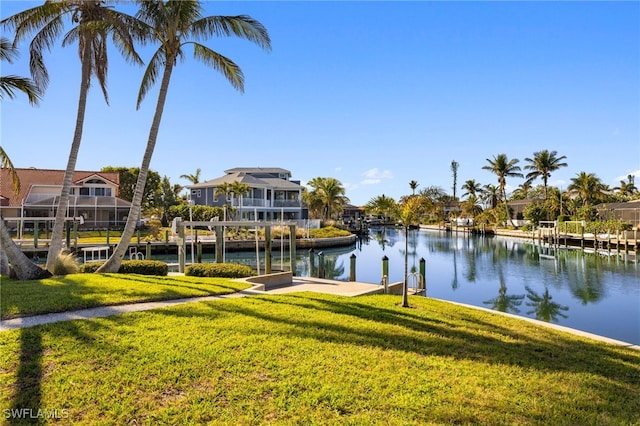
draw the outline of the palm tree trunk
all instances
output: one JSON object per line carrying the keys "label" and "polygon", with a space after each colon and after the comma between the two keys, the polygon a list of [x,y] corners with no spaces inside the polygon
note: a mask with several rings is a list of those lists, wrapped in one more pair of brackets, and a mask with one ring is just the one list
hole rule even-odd
{"label": "palm tree trunk", "polygon": [[86,108],[87,96],[89,88],[90,76],[91,51],[88,43],[86,43],[84,49],[82,61],[82,73],[76,123],[73,140],[64,177],[62,189],[56,212],[53,231],[47,257],[46,268],[51,271],[54,261],[62,249],[63,234],[65,222],[69,201],[69,195],[72,181],[82,137],[84,119]]}
{"label": "palm tree trunk", "polygon": [[167,59],[159,92],[157,104],[150,131],[146,149],[143,158],[139,173],[133,198],[128,217],[120,240],[113,253],[110,257],[96,272],[99,273],[114,273],[118,271],[124,256],[129,246],[130,240],[134,233],[138,221],[149,167],[155,146],[164,108],[173,67],[175,63],[175,59]]}
{"label": "palm tree trunk", "polygon": [[33,263],[19,248],[12,239],[3,219],[0,219],[0,247],[2,250],[2,254],[6,256],[9,262],[12,266],[19,280],[35,280],[50,277],[51,273]]}

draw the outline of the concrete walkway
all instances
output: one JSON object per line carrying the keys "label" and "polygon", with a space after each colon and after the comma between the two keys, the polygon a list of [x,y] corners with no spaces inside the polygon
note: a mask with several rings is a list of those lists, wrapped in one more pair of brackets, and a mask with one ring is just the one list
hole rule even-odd
{"label": "concrete walkway", "polygon": [[[369,294],[381,293],[382,287],[375,284],[356,282],[347,282],[313,278],[294,277],[292,284],[264,291],[257,290],[258,286],[230,294],[177,299],[162,301],[137,303],[91,308],[73,311],[30,316],[0,321],[0,332],[56,322],[106,317],[129,312],[137,312],[174,306],[182,304],[237,298],[253,295],[266,294],[282,294],[300,292],[312,292],[339,295],[351,297]],[[640,346],[629,343],[534,319],[514,315],[476,306],[443,300],[443,301],[474,309],[479,309],[490,313],[508,316],[517,319],[528,321],[540,326],[549,328],[619,346],[640,350]]]}

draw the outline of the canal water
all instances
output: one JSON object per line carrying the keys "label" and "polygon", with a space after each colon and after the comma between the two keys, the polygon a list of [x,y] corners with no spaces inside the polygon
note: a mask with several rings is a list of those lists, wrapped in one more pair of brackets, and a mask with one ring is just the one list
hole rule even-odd
{"label": "canal water", "polygon": [[[426,296],[488,308],[557,324],[640,345],[640,266],[633,255],[585,252],[580,249],[553,249],[528,240],[504,237],[473,236],[432,230],[410,230],[408,242],[408,264],[410,273],[419,271],[420,260],[424,259],[426,266]],[[389,260],[389,282],[403,281],[404,271],[405,241],[403,230],[398,228],[371,229],[369,238],[361,239],[354,246],[323,250],[326,278],[346,281],[349,277],[351,255],[356,255],[356,281],[380,283],[382,278],[382,259],[385,255]],[[298,249],[296,264],[296,276],[309,276],[311,270],[309,251]],[[256,265],[256,254],[249,252],[226,253],[226,260]],[[288,253],[273,251],[273,268],[289,269]],[[316,271],[319,254],[315,251],[315,267]]]}

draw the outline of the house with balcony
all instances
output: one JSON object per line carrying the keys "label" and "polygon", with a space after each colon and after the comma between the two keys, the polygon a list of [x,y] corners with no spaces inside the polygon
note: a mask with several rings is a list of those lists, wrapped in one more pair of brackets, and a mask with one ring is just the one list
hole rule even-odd
{"label": "house with balcony", "polygon": [[[0,214],[7,221],[10,228],[15,229],[18,225],[30,228],[36,223],[41,227],[52,228],[62,188],[65,171],[29,168],[19,168],[15,169],[20,182],[20,192],[16,194],[12,185],[12,177],[7,169],[3,168],[0,171]],[[119,174],[110,172],[82,171],[74,171],[66,217],[75,218],[83,229],[101,229],[112,227],[124,226],[132,203],[118,198],[119,184]]]}
{"label": "house with balcony", "polygon": [[[286,220],[303,220],[308,218],[308,209],[304,208],[302,202],[303,187],[299,181],[291,180],[291,172],[281,168],[264,168],[260,167],[248,168],[239,167],[223,171],[226,175],[207,181],[189,186],[191,204],[229,208],[227,219],[242,220],[273,221]],[[249,189],[247,193],[237,194],[231,191],[224,192],[224,188],[236,182],[245,184]]]}

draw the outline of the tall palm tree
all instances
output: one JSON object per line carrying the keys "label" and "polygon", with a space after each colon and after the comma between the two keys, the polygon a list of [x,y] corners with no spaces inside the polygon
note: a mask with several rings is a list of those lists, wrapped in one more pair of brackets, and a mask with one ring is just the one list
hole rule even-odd
{"label": "tall palm tree", "polygon": [[408,298],[408,257],[409,253],[408,248],[409,234],[409,230],[411,226],[418,224],[420,219],[424,213],[424,208],[425,198],[418,196],[410,196],[400,208],[400,217],[405,235],[404,264],[404,275],[403,288],[402,307],[409,307]]}
{"label": "tall palm tree", "polygon": [[567,163],[561,161],[567,158],[564,156],[557,157],[557,151],[553,151],[543,150],[544,151],[535,152],[533,158],[525,158],[525,161],[530,163],[524,166],[524,170],[532,170],[525,177],[529,183],[538,178],[543,179],[545,201],[547,198],[547,183],[552,173],[562,167],[567,167]]}
{"label": "tall palm tree", "polygon": [[582,202],[583,206],[586,207],[603,198],[604,185],[598,177],[593,173],[580,172],[576,177],[571,178],[571,182],[568,187],[568,191],[572,194],[578,196]]}
{"label": "tall palm tree", "polygon": [[[7,259],[12,266],[19,280],[31,280],[45,278],[51,276],[51,273],[33,263],[21,250],[14,242],[5,224],[4,219],[0,217],[0,246],[1,250],[0,257],[0,274],[6,274],[8,271]],[[16,194],[19,193],[20,187],[19,179],[14,167],[10,159],[2,147],[0,147],[0,168],[7,169],[12,178],[13,188]]]}
{"label": "tall palm tree", "polygon": [[617,191],[621,194],[627,196],[631,196],[638,192],[638,188],[635,185],[635,176],[630,173],[627,177],[627,181],[621,180],[619,186],[612,188]]}
{"label": "tall palm tree", "polygon": [[498,179],[498,186],[504,202],[508,222],[511,222],[509,210],[507,204],[506,189],[506,177],[523,177],[522,173],[520,173],[521,168],[516,164],[520,161],[517,159],[508,159],[507,154],[499,154],[498,156],[494,156],[493,160],[489,159],[485,159],[489,164],[481,168],[488,170],[497,175]]}
{"label": "tall palm tree", "polygon": [[200,182],[201,169],[197,167],[195,174],[186,174],[180,175],[180,179],[181,178],[188,180],[193,184],[196,184]]}
{"label": "tall palm tree", "polygon": [[[31,79],[13,75],[9,75],[0,77],[0,101],[4,98],[5,95],[12,100],[15,96],[15,90],[22,92],[28,97],[29,102],[33,105],[37,105],[41,95],[40,91],[35,85]],[[0,37],[0,60],[10,63],[18,56],[18,52],[5,37]]]}
{"label": "tall palm tree", "polygon": [[409,183],[409,185],[412,191],[412,195],[415,195],[415,191],[419,184],[417,181],[413,180],[412,179]]}
{"label": "tall palm tree", "polygon": [[457,176],[459,167],[459,163],[454,160],[452,160],[451,165],[450,165],[452,173],[453,181],[453,187],[452,185],[453,193],[453,199],[457,201],[456,193],[457,195]]}
{"label": "tall palm tree", "polygon": [[465,191],[462,195],[464,198],[464,196],[469,197],[474,197],[479,195],[483,192],[481,184],[477,182],[473,179],[472,179],[465,181],[465,183],[460,187]]}
{"label": "tall palm tree", "polygon": [[199,1],[190,0],[148,1],[139,0],[140,8],[136,16],[152,30],[153,40],[160,44],[147,66],[139,91],[137,104],[138,108],[148,92],[162,74],[156,108],[150,129],[146,148],[143,158],[129,215],[120,241],[109,260],[99,268],[97,272],[114,272],[118,270],[136,226],[149,167],[157,139],[169,85],[174,68],[184,56],[184,46],[193,45],[194,58],[222,73],[235,89],[244,91],[244,76],[238,65],[228,58],[200,43],[216,36],[236,36],[254,43],[266,50],[270,50],[270,39],[266,29],[261,23],[246,15],[234,16],[214,16],[202,17],[202,7]]}
{"label": "tall palm tree", "polygon": [[248,185],[242,182],[238,181],[235,181],[231,183],[231,187],[230,188],[232,193],[237,197],[238,197],[239,203],[239,207],[242,207],[243,203],[243,197],[248,194],[251,189],[252,188]]}
{"label": "tall palm tree", "polygon": [[134,49],[132,29],[138,28],[133,17],[106,6],[104,1],[96,0],[64,0],[60,1],[48,1],[41,5],[16,14],[0,22],[5,27],[15,30],[14,46],[35,32],[30,45],[30,68],[36,87],[42,91],[46,89],[49,79],[43,56],[44,50],[50,50],[56,39],[63,34],[65,19],[76,25],[63,36],[62,47],[78,41],[78,49],[81,65],[81,77],[75,129],[56,213],[49,251],[47,258],[47,269],[51,270],[54,262],[62,247],[62,237],[73,175],[81,142],[88,91],[92,76],[97,78],[107,103],[106,77],[108,65],[107,58],[107,42],[110,34],[114,43],[128,61],[143,64]]}

